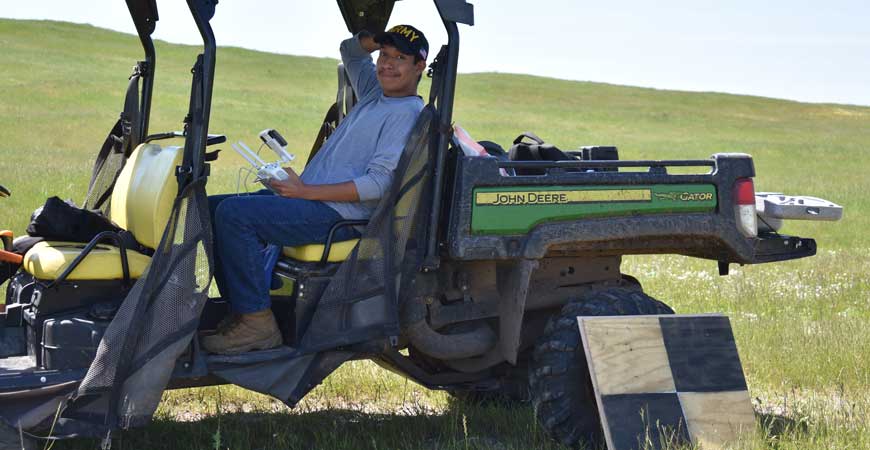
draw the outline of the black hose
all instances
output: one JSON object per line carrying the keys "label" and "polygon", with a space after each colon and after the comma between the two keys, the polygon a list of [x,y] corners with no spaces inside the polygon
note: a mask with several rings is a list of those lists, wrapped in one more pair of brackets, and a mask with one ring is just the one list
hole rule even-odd
{"label": "black hose", "polygon": [[470,330],[453,334],[443,334],[433,330],[426,320],[427,311],[424,297],[410,298],[405,304],[402,313],[402,329],[412,346],[428,356],[442,360],[465,359],[485,354],[497,344],[497,336],[490,327],[484,323],[469,324],[474,328]]}
{"label": "black hose", "polygon": [[497,348],[493,348],[487,353],[477,357],[464,359],[442,361],[444,364],[454,370],[465,373],[477,373],[497,365],[506,361],[506,360],[501,350]]}

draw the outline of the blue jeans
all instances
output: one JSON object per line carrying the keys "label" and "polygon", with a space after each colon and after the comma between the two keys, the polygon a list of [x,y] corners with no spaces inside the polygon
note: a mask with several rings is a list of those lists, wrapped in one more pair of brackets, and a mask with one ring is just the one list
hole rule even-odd
{"label": "blue jeans", "polygon": [[[264,275],[264,267],[267,256],[267,246],[295,246],[325,242],[331,227],[342,218],[336,211],[323,202],[280,197],[265,189],[255,193],[246,195],[230,194],[209,196],[209,205],[214,234],[215,280],[223,298],[229,301],[234,312],[243,314],[261,311],[270,307],[269,286]],[[344,227],[336,233],[335,240],[347,240],[360,236],[352,227]]]}

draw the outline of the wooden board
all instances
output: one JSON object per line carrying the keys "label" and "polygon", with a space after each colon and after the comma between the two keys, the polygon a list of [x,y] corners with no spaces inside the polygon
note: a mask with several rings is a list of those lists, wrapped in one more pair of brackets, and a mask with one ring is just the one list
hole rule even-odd
{"label": "wooden board", "polygon": [[587,334],[588,359],[595,361],[597,388],[601,395],[640,393],[675,393],[675,386],[668,360],[659,319],[654,317],[639,317],[628,324],[623,318],[604,318],[594,321],[594,332]]}
{"label": "wooden board", "polygon": [[608,447],[612,450],[630,450],[644,448],[659,448],[673,444],[691,442],[708,449],[722,448],[742,432],[755,429],[755,418],[729,320],[721,315],[681,316],[657,316],[577,317]]}
{"label": "wooden board", "polygon": [[680,402],[692,441],[701,445],[703,449],[719,448],[726,442],[735,440],[742,432],[752,432],[755,428],[755,418],[748,390],[725,392],[682,392],[678,394]]}
{"label": "wooden board", "polygon": [[689,441],[689,436],[678,394],[673,393],[660,393],[609,395],[601,396],[602,420],[606,422],[611,432],[607,442],[610,449],[636,449],[659,448],[661,444],[666,442],[674,446]]}

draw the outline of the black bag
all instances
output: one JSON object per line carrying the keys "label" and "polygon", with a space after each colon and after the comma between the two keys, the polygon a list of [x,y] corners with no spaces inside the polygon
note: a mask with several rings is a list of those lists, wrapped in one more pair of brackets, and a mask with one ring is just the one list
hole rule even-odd
{"label": "black bag", "polygon": [[[0,241],[2,241],[2,249],[7,252],[23,256],[37,243],[43,240],[43,238],[26,236],[21,236],[13,240],[11,234],[0,236]],[[15,275],[19,269],[21,265],[20,263],[3,260],[0,260],[0,285]]]}
{"label": "black bag", "polygon": [[[530,132],[525,132],[517,137],[509,151],[510,160],[515,161],[557,161],[576,160],[577,158],[567,154],[551,144],[545,143],[541,138]],[[516,168],[516,175],[544,175],[547,171],[544,169]],[[574,171],[577,169],[570,169],[566,171]]]}
{"label": "black bag", "polygon": [[48,199],[44,205],[36,210],[31,217],[31,221],[27,228],[28,235],[53,240],[86,243],[90,242],[97,234],[106,231],[120,233],[124,230],[113,223],[105,216],[98,211],[79,208],[70,202],[66,202],[55,196]]}
{"label": "black bag", "polygon": [[477,141],[486,151],[490,155],[495,157],[500,160],[509,160],[508,153],[498,144],[494,142],[490,141]]}
{"label": "black bag", "polygon": [[17,272],[21,265],[19,264],[6,261],[0,261],[0,285],[10,278]]}

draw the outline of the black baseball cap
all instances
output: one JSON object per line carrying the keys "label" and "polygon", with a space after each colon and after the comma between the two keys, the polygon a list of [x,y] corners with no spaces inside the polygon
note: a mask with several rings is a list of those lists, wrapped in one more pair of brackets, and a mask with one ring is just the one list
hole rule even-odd
{"label": "black baseball cap", "polygon": [[397,25],[384,32],[374,35],[374,41],[379,44],[384,45],[391,45],[403,53],[411,55],[419,56],[426,61],[429,50],[429,45],[427,39],[421,31],[410,25]]}

